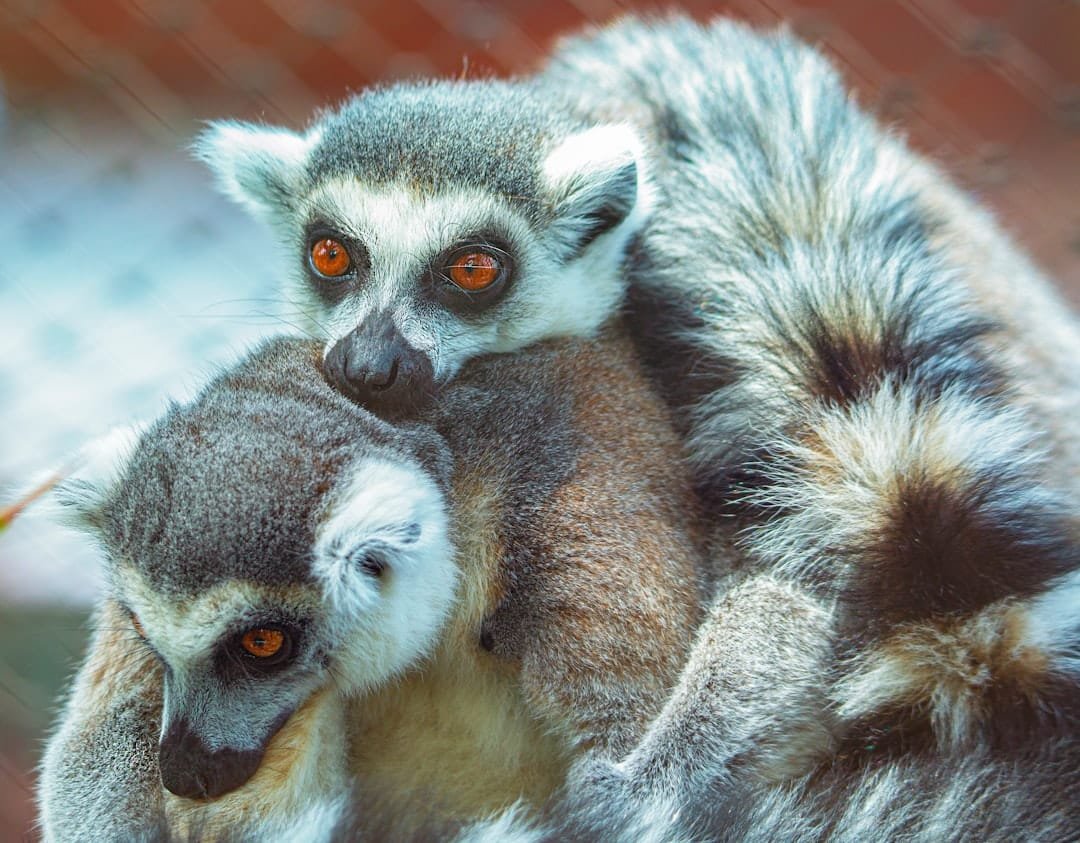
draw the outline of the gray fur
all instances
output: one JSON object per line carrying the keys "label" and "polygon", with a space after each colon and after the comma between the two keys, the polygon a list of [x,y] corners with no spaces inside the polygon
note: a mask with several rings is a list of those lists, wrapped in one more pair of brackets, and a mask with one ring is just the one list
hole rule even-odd
{"label": "gray fur", "polygon": [[[271,585],[311,583],[310,556],[317,523],[325,517],[326,489],[353,464],[372,454],[387,453],[396,458],[409,456],[404,436],[312,379],[312,365],[280,348],[269,347],[206,388],[195,407],[174,407],[147,431],[123,478],[97,512],[101,538],[112,558],[132,559],[154,588],[173,596],[194,596],[216,584],[240,578]],[[231,512],[229,520],[217,515]]]}
{"label": "gray fur", "polygon": [[527,84],[497,81],[448,82],[444,81],[370,89],[347,101],[341,108],[323,115],[316,123],[321,135],[305,168],[309,188],[332,176],[356,179],[370,185],[396,186],[405,181],[412,190],[438,192],[467,186],[498,193],[539,225],[549,222],[550,209],[538,201],[544,188],[540,178],[544,153],[567,134],[587,128],[587,124],[557,110],[531,92]]}
{"label": "gray fur", "polygon": [[[658,205],[637,237],[619,284],[630,283],[628,322],[685,435],[712,523],[720,593],[675,690],[636,746],[622,688],[609,684],[582,695],[586,735],[617,734],[604,758],[587,758],[572,775],[567,794],[533,825],[516,815],[465,833],[468,840],[519,829],[523,839],[1070,839],[1076,836],[1079,612],[1076,607],[1080,446],[1074,423],[1080,405],[1080,331],[1048,287],[982,213],[851,103],[836,74],[819,55],[783,34],[760,36],[730,22],[704,27],[678,20],[650,26],[632,20],[564,46],[534,86],[550,86],[552,110],[578,112],[540,125],[592,125],[630,118],[646,139]],[[373,161],[371,184],[389,184],[397,160],[419,162],[416,184],[425,195],[447,195],[486,172],[487,164],[459,162],[457,139],[440,146],[420,117],[409,124],[431,153],[356,125],[363,98],[342,128],[327,117],[297,161],[324,154],[324,173],[355,173]],[[527,493],[520,542],[510,547],[524,567],[506,582],[509,599],[485,622],[496,657],[539,665],[558,651],[544,626],[573,590],[548,601],[533,576],[574,566],[572,555],[546,569],[545,530],[530,529]],[[506,432],[505,446],[523,459],[568,417],[551,381],[533,398],[521,374],[507,395],[443,406]],[[321,174],[282,180],[277,157],[263,191],[246,189],[252,204],[277,194],[279,226],[296,234],[297,184],[314,185]],[[536,488],[554,489],[589,450],[573,436],[555,436]],[[445,109],[456,88],[436,86],[373,93],[369,105],[430,94]],[[566,302],[552,296],[496,312],[484,327],[528,317]],[[473,321],[456,360],[520,347],[487,342]],[[518,224],[504,187],[481,186],[493,196],[502,225]],[[395,302],[406,275],[373,276]],[[368,291],[357,291],[337,313],[358,315]],[[373,140],[382,137],[397,158],[379,159]],[[563,323],[539,320],[529,342]],[[460,336],[441,323],[430,332],[439,341]],[[356,130],[363,161],[343,141]],[[499,416],[519,400],[524,415]],[[582,373],[562,371],[567,383],[578,384]],[[533,228],[530,247],[548,242]]]}

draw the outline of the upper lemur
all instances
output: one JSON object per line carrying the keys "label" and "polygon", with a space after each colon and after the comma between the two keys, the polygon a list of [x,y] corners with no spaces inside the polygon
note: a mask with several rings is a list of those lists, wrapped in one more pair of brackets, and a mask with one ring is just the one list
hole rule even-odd
{"label": "upper lemur", "polygon": [[418,409],[437,387],[450,381],[466,361],[486,353],[515,351],[545,338],[593,335],[619,309],[625,289],[620,267],[626,242],[641,223],[650,199],[635,131],[623,125],[596,126],[555,107],[557,100],[524,82],[449,82],[401,85],[367,91],[321,117],[304,133],[233,123],[219,123],[199,141],[198,152],[216,170],[226,191],[271,223],[293,257],[288,294],[306,324],[326,339],[326,369],[341,390],[384,415],[405,415]]}
{"label": "upper lemur", "polygon": [[[540,77],[520,83],[396,87],[366,94],[302,135],[230,125],[213,131],[202,147],[232,191],[268,216],[291,242],[302,272],[297,295],[329,340],[326,366],[341,389],[372,406],[405,413],[477,352],[513,350],[551,333],[589,331],[615,314],[628,287],[628,323],[686,438],[711,521],[717,566],[735,565],[731,588],[719,594],[675,690],[641,742],[616,765],[593,758],[575,769],[566,809],[535,835],[640,839],[643,833],[741,839],[1067,839],[1077,828],[1080,474],[1080,331],[1046,284],[977,208],[849,101],[837,76],[820,56],[784,35],[762,36],[734,24],[626,23],[564,47]],[[536,615],[510,614],[489,625],[490,642],[527,641]]]}

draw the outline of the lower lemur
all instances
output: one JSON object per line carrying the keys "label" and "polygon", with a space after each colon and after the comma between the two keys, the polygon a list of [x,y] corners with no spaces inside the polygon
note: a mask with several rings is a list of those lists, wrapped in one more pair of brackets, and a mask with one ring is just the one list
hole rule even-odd
{"label": "lower lemur", "polygon": [[317,346],[301,341],[272,341],[141,433],[114,441],[61,491],[106,553],[109,589],[89,654],[46,753],[41,782],[42,823],[47,840],[114,839],[169,832],[272,834],[309,818],[310,805],[334,806],[357,773],[402,799],[423,792],[449,816],[476,817],[524,796],[539,804],[562,782],[569,762],[585,753],[616,758],[630,749],[661,706],[687,650],[700,606],[695,510],[665,411],[644,384],[624,338],[609,334],[590,344],[568,343],[474,364],[442,397],[423,424],[393,428],[346,400],[323,382]]}

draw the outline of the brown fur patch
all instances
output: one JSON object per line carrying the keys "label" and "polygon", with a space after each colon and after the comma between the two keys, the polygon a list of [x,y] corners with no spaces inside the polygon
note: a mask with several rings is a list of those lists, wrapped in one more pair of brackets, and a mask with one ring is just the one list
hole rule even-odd
{"label": "brown fur patch", "polygon": [[97,632],[79,681],[85,691],[104,701],[109,701],[128,696],[138,689],[161,702],[161,666],[151,651],[141,642],[128,613],[112,600],[105,602],[95,622]]}
{"label": "brown fur patch", "polygon": [[927,719],[939,744],[958,747],[979,736],[996,715],[995,707],[1006,701],[1035,705],[1051,679],[1049,657],[1027,640],[1027,606],[1006,599],[972,616],[906,625],[884,640],[881,645],[858,663],[858,667],[841,683],[839,696],[841,713],[852,720],[862,720],[876,713],[905,710]]}

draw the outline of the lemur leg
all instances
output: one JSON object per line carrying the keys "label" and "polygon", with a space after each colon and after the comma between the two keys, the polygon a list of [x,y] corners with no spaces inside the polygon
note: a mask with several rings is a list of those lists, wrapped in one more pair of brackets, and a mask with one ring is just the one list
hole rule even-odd
{"label": "lemur leg", "polygon": [[685,802],[727,780],[781,781],[809,770],[831,750],[833,724],[827,708],[827,678],[833,650],[832,613],[822,603],[791,584],[763,574],[742,582],[717,598],[701,628],[678,683],[667,702],[638,745],[617,764],[589,757],[572,774],[571,789],[589,794],[588,801],[603,804],[610,800]]}
{"label": "lemur leg", "polygon": [[726,771],[724,778],[748,773],[773,782],[804,773],[831,749],[833,723],[827,709],[827,676],[832,654],[832,614],[824,605],[793,585],[763,574],[739,584],[717,600],[702,627],[675,691],[639,745],[618,765],[630,782],[645,782],[673,793],[686,793],[716,779],[718,771]]}
{"label": "lemur leg", "polygon": [[94,632],[86,658],[76,677],[59,726],[46,745],[39,786],[41,824],[45,841],[88,841],[154,839],[161,829],[162,790],[157,757],[158,735],[160,730],[162,677],[158,662],[140,640],[127,613],[111,600],[104,603],[94,619]]}

